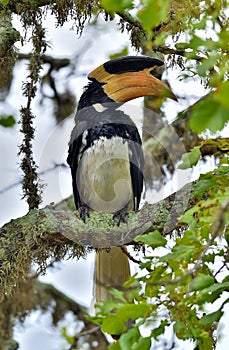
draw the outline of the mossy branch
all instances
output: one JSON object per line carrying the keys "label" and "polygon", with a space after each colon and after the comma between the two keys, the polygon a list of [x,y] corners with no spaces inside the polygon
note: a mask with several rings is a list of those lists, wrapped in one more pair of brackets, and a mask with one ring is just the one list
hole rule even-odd
{"label": "mossy branch", "polygon": [[34,138],[34,132],[33,121],[34,117],[31,106],[33,100],[36,94],[40,71],[42,67],[42,56],[46,49],[46,43],[44,39],[45,35],[45,31],[42,26],[39,19],[37,19],[38,14],[33,12],[34,20],[34,26],[32,38],[33,46],[33,52],[31,56],[29,65],[30,73],[25,84],[23,93],[27,98],[27,102],[26,106],[21,108],[21,131],[23,134],[23,141],[19,148],[19,155],[22,155],[21,168],[24,174],[22,187],[24,198],[26,198],[30,209],[38,208],[38,207],[41,202],[40,188],[36,164],[33,157],[32,142]]}
{"label": "mossy branch", "polygon": [[45,271],[47,265],[47,261],[58,261],[66,257],[74,257],[78,258],[84,256],[92,248],[108,248],[112,246],[121,246],[124,244],[132,243],[136,236],[156,229],[165,235],[170,233],[176,226],[178,218],[191,203],[190,196],[192,192],[192,185],[188,184],[180,190],[155,204],[145,204],[139,212],[135,213],[131,212],[126,223],[121,223],[120,227],[117,227],[117,223],[112,219],[112,215],[95,212],[91,212],[91,216],[85,225],[82,221],[74,209],[72,197],[54,206],[51,205],[39,210],[30,210],[28,214],[23,217],[13,220],[3,226],[0,230],[0,257],[1,265],[0,298],[4,298],[5,295],[10,295],[21,280],[26,279],[32,263],[36,261],[40,270]]}

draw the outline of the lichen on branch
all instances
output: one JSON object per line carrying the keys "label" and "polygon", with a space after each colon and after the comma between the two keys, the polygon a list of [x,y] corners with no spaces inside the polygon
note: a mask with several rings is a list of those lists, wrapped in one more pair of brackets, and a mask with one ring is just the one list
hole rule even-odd
{"label": "lichen on branch", "polygon": [[4,98],[7,94],[11,84],[12,76],[12,72],[16,58],[16,50],[13,44],[20,39],[20,33],[16,29],[12,27],[11,17],[8,13],[4,12],[0,12],[0,87],[1,99],[5,99]]}
{"label": "lichen on branch", "polygon": [[41,185],[40,187],[37,171],[37,166],[33,157],[32,142],[34,138],[34,132],[33,121],[34,117],[31,106],[33,100],[36,95],[37,88],[37,84],[39,80],[39,74],[42,67],[42,56],[46,50],[45,31],[40,22],[39,18],[37,19],[34,13],[34,25],[32,37],[33,47],[33,52],[30,59],[29,70],[31,70],[23,87],[23,93],[27,98],[27,102],[26,106],[21,108],[21,131],[24,137],[19,149],[19,153],[22,157],[21,168],[24,174],[22,186],[23,194],[23,198],[26,198],[28,203],[29,209],[37,208],[41,202]]}
{"label": "lichen on branch", "polygon": [[13,220],[2,227],[0,231],[0,253],[1,269],[0,292],[0,300],[6,296],[10,296],[21,281],[26,279],[31,266],[34,262],[38,264],[40,271],[45,272],[48,262],[53,261],[58,261],[66,257],[83,257],[93,248],[109,248],[113,246],[121,246],[127,243],[133,243],[133,239],[138,235],[144,234],[150,230],[158,230],[164,235],[168,234],[173,230],[176,225],[178,218],[186,207],[190,205],[189,200],[192,188],[188,185],[161,201],[153,205],[145,204],[139,213],[130,213],[128,219],[128,223],[122,223],[119,228],[116,223],[112,218],[112,214],[107,214],[91,212],[91,217],[85,225],[75,211],[72,197],[54,206],[48,206],[39,210],[31,210],[26,216]]}

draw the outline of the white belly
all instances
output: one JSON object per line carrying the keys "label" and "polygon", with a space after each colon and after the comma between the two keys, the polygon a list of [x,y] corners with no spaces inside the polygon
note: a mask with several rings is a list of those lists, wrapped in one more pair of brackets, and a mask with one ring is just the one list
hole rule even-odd
{"label": "white belly", "polygon": [[93,210],[113,213],[127,206],[129,210],[133,209],[133,198],[132,185],[130,173],[129,152],[127,142],[123,142],[123,139],[119,137],[109,139],[101,138],[93,144],[95,145],[84,152],[83,156],[80,161],[76,177],[79,194],[83,202],[93,209]]}

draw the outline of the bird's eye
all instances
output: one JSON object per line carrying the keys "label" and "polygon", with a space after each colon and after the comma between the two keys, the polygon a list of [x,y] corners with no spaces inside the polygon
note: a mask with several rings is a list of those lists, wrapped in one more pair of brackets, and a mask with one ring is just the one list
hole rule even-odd
{"label": "bird's eye", "polygon": [[101,96],[101,94],[100,93],[96,93],[93,95],[97,98],[100,98]]}

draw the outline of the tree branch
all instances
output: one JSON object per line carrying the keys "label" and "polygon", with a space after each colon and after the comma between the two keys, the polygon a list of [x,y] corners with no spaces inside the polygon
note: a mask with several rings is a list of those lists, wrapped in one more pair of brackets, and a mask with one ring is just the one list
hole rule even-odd
{"label": "tree branch", "polygon": [[[40,176],[46,174],[55,170],[58,168],[65,168],[69,169],[69,167],[64,163],[57,163],[53,162],[53,166],[52,166],[49,168],[42,171],[38,172],[38,176]],[[0,195],[4,193],[13,188],[22,184],[23,179],[22,178],[17,181],[1,189],[0,190]]]}
{"label": "tree branch", "polygon": [[[71,60],[67,58],[56,58],[49,55],[47,55],[43,54],[41,57],[42,63],[45,64],[49,64],[51,65],[53,69],[58,70],[65,67],[70,65],[71,64]],[[17,58],[19,60],[30,60],[32,55],[31,53],[18,53]]]}
{"label": "tree branch", "polygon": [[[32,210],[25,216],[11,221],[3,226],[0,231],[0,238],[9,231],[15,230],[22,235],[28,234],[28,230],[33,226],[33,241],[41,237],[43,241],[48,241],[52,238],[52,245],[69,244],[69,240],[85,246],[89,246],[95,248],[108,248],[112,246],[121,246],[132,242],[136,235],[142,234],[155,227],[160,230],[165,235],[169,233],[174,229],[177,219],[190,205],[190,196],[192,192],[192,183],[191,183],[160,201],[154,204],[145,203],[141,210],[136,213],[130,211],[127,223],[123,223],[118,227],[111,214],[102,213],[91,211],[90,217],[86,224],[82,222],[77,211],[74,210],[73,198],[71,197],[55,205],[49,205],[42,209],[38,210]],[[179,210],[182,204],[182,212]]]}
{"label": "tree branch", "polygon": [[[23,6],[19,6],[23,4],[23,1],[21,0],[10,0],[6,7],[0,3],[0,10],[9,10],[14,13],[19,14],[21,14],[23,12],[24,8]],[[41,0],[37,1],[37,6],[42,7],[42,6],[46,6],[50,4],[50,0]]]}
{"label": "tree branch", "polygon": [[13,220],[3,226],[0,230],[0,244],[1,248],[0,255],[1,265],[0,298],[4,298],[5,293],[10,295],[19,281],[26,278],[32,262],[37,262],[40,270],[45,271],[48,260],[58,261],[66,257],[74,257],[78,258],[84,256],[92,248],[108,248],[114,246],[121,246],[125,244],[131,243],[136,236],[156,229],[165,235],[170,233],[176,226],[178,219],[183,212],[192,205],[193,199],[190,198],[192,191],[192,185],[188,184],[180,190],[161,201],[155,204],[145,204],[139,212],[136,213],[130,212],[127,223],[123,223],[118,227],[111,214],[106,214],[95,212],[91,212],[91,216],[85,225],[75,211],[72,197],[54,206],[51,205],[39,210],[30,210],[28,214],[23,217]]}

